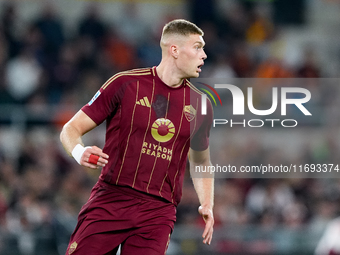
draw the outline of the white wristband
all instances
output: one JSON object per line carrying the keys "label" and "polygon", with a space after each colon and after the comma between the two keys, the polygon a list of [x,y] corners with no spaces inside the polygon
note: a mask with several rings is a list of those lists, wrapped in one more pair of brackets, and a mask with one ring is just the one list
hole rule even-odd
{"label": "white wristband", "polygon": [[79,165],[80,163],[80,161],[83,154],[87,148],[91,148],[90,146],[84,147],[80,144],[77,144],[72,151],[72,155],[74,159],[78,162]]}

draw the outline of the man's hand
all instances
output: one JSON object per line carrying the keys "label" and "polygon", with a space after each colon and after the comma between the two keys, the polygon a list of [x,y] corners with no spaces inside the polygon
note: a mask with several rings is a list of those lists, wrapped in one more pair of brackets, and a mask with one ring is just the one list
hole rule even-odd
{"label": "man's hand", "polygon": [[[95,169],[99,167],[104,167],[108,162],[108,160],[109,156],[101,151],[103,150],[101,149],[96,146],[91,146],[93,147],[87,146],[84,151],[80,159],[80,165],[90,168]],[[91,160],[90,158],[91,156]]]}
{"label": "man's hand", "polygon": [[200,214],[203,218],[205,222],[205,228],[202,236],[203,240],[203,243],[210,245],[212,239],[213,231],[214,220],[213,213],[212,209],[207,207],[201,206],[199,206],[198,210]]}

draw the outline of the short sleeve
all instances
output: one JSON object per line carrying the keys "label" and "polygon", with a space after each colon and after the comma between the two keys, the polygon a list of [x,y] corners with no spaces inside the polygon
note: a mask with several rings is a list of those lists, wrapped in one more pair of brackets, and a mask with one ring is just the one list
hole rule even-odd
{"label": "short sleeve", "polygon": [[213,111],[212,106],[210,100],[206,100],[208,101],[207,106],[207,114],[205,115],[201,115],[198,117],[202,118],[200,122],[201,124],[198,129],[194,136],[191,139],[190,144],[190,148],[197,151],[201,151],[206,150],[209,146],[209,142],[210,130],[212,125],[213,119]]}
{"label": "short sleeve", "polygon": [[100,124],[110,116],[114,116],[115,113],[119,107],[123,93],[124,85],[121,78],[113,78],[116,76],[113,76],[99,89],[90,101],[80,109],[86,114],[98,125]]}

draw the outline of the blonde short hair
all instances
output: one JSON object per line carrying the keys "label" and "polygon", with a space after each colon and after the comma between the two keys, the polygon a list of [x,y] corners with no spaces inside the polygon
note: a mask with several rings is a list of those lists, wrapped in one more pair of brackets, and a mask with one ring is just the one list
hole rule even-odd
{"label": "blonde short hair", "polygon": [[161,39],[161,43],[165,41],[165,37],[169,35],[176,35],[187,36],[193,34],[197,34],[202,36],[205,34],[204,33],[198,26],[193,23],[183,19],[176,19],[172,21],[171,21],[164,26],[163,29]]}

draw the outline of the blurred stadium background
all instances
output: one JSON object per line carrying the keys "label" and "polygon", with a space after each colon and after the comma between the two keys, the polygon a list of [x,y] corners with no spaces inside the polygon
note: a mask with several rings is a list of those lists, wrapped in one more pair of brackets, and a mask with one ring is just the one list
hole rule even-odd
{"label": "blurred stadium background", "polygon": [[[198,24],[205,32],[207,60],[201,77],[226,78],[338,78],[340,67],[340,0],[210,0],[134,1],[28,0],[8,1],[0,0],[0,255],[55,255],[64,254],[70,235],[74,228],[80,207],[85,203],[100,171],[86,171],[65,154],[59,141],[59,133],[63,124],[83,105],[87,103],[103,82],[118,71],[140,67],[157,65],[160,59],[159,38],[163,24],[174,18],[186,18]],[[215,209],[216,225],[213,243],[208,247],[201,245],[203,222],[197,212],[198,202],[188,174],[183,187],[183,198],[178,210],[178,219],[167,254],[313,254],[326,225],[340,214],[340,179],[217,179]],[[225,129],[214,129],[212,140],[212,160],[224,159],[226,163],[250,165],[265,162],[278,163],[336,163],[340,153],[337,90],[331,91],[321,86],[311,88],[322,102],[332,102],[328,115],[327,128],[320,128],[320,123],[306,123],[289,142],[279,150],[271,149],[267,139],[250,131],[245,135],[239,129],[228,131],[227,143],[221,145],[215,137],[225,133]],[[85,137],[86,144],[102,145],[104,129],[103,125]]]}

